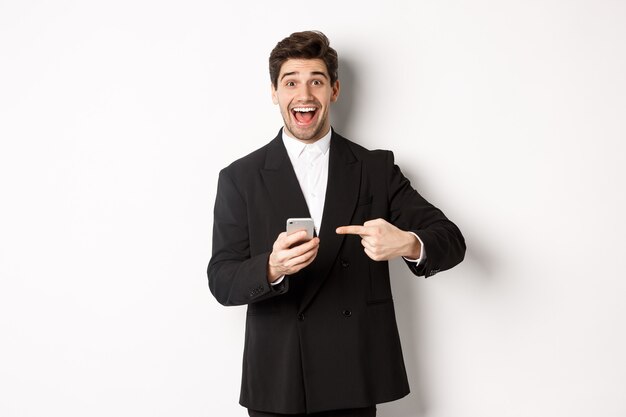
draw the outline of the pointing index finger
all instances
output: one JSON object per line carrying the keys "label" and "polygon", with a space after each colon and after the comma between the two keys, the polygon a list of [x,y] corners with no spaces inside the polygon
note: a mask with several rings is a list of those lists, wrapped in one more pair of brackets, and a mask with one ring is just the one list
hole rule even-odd
{"label": "pointing index finger", "polygon": [[342,226],[337,228],[336,231],[337,234],[341,234],[362,235],[367,235],[367,229],[365,226],[355,225],[349,225],[347,226]]}

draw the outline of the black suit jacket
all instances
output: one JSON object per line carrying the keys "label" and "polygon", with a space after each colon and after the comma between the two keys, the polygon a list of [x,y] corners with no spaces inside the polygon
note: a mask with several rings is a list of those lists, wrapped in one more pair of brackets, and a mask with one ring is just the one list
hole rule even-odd
{"label": "black suit jacket", "polygon": [[333,132],[330,146],[328,182],[317,257],[311,265],[274,287],[267,282],[267,264],[272,245],[290,217],[310,217],[306,203],[279,132],[278,136],[265,146],[220,171],[215,207],[212,255],[208,268],[209,287],[218,301],[225,305],[248,305],[240,403],[247,408],[278,413],[309,413],[333,409],[357,408],[398,399],[410,393],[396,323],[387,262],[376,262],[367,257],[357,236],[344,236],[334,233],[337,226],[363,223],[368,220],[382,217],[401,229],[415,232],[425,244],[427,260],[417,267],[412,263],[406,263],[414,274],[429,276],[452,267],[464,258],[465,242],[458,228],[437,209],[418,194],[394,163],[393,154],[388,151],[370,151]]}

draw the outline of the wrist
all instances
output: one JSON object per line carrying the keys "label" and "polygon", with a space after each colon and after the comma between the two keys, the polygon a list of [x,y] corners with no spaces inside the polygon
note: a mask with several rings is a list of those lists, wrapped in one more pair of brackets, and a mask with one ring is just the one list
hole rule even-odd
{"label": "wrist", "polygon": [[281,277],[284,274],[280,274],[273,266],[268,263],[267,273],[268,283],[272,283]]}
{"label": "wrist", "polygon": [[421,252],[421,244],[419,240],[413,233],[409,232],[405,232],[406,237],[407,241],[405,252],[402,256],[406,258],[412,259],[416,259],[420,258]]}

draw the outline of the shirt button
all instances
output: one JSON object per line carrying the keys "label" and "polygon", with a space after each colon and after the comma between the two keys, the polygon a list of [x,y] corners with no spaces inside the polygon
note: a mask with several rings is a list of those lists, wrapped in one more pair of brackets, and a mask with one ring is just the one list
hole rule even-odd
{"label": "shirt button", "polygon": [[351,317],[352,313],[351,311],[346,309],[346,310],[343,311],[343,314],[346,318]]}
{"label": "shirt button", "polygon": [[304,321],[304,314],[300,313],[297,317],[299,321]]}

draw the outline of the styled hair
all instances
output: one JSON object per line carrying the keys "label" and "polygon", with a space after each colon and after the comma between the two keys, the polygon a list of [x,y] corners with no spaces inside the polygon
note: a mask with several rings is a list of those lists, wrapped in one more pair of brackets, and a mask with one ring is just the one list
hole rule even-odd
{"label": "styled hair", "polygon": [[334,84],[338,77],[338,56],[336,51],[331,47],[328,39],[322,32],[316,31],[305,31],[294,33],[279,42],[272,51],[269,58],[269,65],[270,79],[275,89],[277,86],[280,70],[284,62],[290,59],[323,59],[330,77],[331,84]]}

